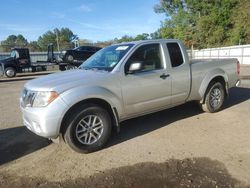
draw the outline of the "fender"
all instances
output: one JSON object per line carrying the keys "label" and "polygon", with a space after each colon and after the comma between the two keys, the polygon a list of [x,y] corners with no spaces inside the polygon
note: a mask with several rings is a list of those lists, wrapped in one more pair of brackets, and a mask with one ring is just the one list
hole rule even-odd
{"label": "fender", "polygon": [[[96,86],[94,87],[81,87],[73,88],[61,94],[60,95],[60,96],[65,103],[66,103],[67,107],[64,112],[64,116],[71,107],[80,102],[89,99],[100,99],[105,101],[111,106],[116,123],[118,127],[117,127],[119,130],[119,120],[123,113],[123,104],[119,101],[122,101],[121,97],[117,96],[116,94],[105,88]],[[61,122],[63,118],[63,117],[62,117]]]}
{"label": "fender", "polygon": [[208,86],[211,81],[215,78],[219,76],[224,78],[224,80],[226,84],[226,92],[229,92],[227,91],[228,89],[227,85],[228,81],[228,77],[224,70],[223,70],[219,68],[215,69],[214,69],[208,72],[203,79],[199,89],[199,94],[202,99],[204,99],[204,96]]}

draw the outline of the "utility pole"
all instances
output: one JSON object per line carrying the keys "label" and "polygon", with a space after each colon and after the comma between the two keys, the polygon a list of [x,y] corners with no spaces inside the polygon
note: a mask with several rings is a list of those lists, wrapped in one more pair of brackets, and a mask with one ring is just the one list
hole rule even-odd
{"label": "utility pole", "polygon": [[58,32],[57,31],[55,32],[56,34],[57,47],[58,53],[60,50],[59,43]]}

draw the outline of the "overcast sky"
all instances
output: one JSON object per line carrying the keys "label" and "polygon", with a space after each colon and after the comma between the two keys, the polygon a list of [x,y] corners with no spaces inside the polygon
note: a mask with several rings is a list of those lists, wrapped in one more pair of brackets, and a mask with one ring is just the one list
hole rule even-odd
{"label": "overcast sky", "polygon": [[39,39],[37,38],[47,31],[56,28],[67,27],[69,28],[82,39],[89,39],[93,41],[101,40],[101,41],[118,38],[124,35],[130,35],[134,36],[143,32],[150,33],[156,31],[160,26],[162,20],[164,20],[164,15],[156,14],[153,10],[154,5],[160,1],[158,0],[80,0],[6,0],[1,2],[0,11],[0,41],[6,39],[6,37],[12,34],[21,34],[30,41]]}

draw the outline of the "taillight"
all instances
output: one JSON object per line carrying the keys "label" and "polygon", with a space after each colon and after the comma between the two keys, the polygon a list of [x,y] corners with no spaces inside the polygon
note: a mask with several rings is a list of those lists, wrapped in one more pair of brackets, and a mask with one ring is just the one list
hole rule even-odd
{"label": "taillight", "polygon": [[237,73],[239,76],[240,72],[240,64],[238,60],[237,62]]}

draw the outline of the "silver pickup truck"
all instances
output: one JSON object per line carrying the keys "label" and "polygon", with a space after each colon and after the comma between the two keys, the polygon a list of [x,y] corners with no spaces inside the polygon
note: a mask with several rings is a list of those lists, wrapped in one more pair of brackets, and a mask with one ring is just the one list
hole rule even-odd
{"label": "silver pickup truck", "polygon": [[66,143],[75,151],[85,153],[95,151],[103,147],[108,140],[112,130],[119,131],[119,123],[125,120],[176,106],[184,103],[188,101],[198,101],[204,111],[213,113],[221,109],[225,98],[228,94],[228,89],[239,84],[239,73],[240,69],[238,59],[201,60],[189,61],[188,55],[184,46],[179,40],[157,40],[139,41],[127,43],[116,44],[105,48],[99,51],[82,64],[77,70],[72,70],[41,77],[28,82],[25,85],[21,95],[20,103],[23,114],[24,125],[30,130],[40,136],[54,139],[61,135]]}

